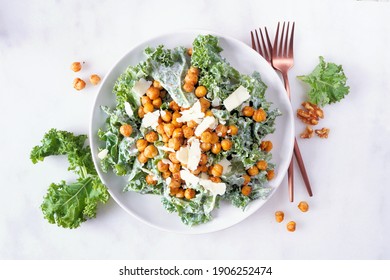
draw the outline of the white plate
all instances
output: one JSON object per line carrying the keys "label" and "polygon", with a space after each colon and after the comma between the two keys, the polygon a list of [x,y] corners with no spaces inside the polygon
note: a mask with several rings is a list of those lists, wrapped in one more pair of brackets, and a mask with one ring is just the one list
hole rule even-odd
{"label": "white plate", "polygon": [[218,36],[223,50],[222,55],[237,69],[242,73],[250,74],[255,70],[261,74],[262,79],[268,87],[265,97],[281,110],[283,115],[277,118],[275,133],[266,137],[274,143],[272,162],[276,163],[276,175],[269,185],[275,188],[274,193],[280,184],[287,170],[293,152],[293,116],[291,107],[281,80],[264,59],[247,45],[235,39],[212,32],[200,30],[178,32],[160,36],[147,41],[137,46],[121,58],[111,70],[102,82],[94,104],[90,126],[90,143],[94,162],[100,177],[109,190],[112,197],[125,211],[144,222],[159,229],[174,232],[196,234],[216,231],[227,228],[240,222],[258,210],[268,200],[258,200],[251,202],[244,212],[226,203],[221,203],[220,209],[215,209],[212,214],[213,220],[203,225],[188,227],[182,223],[176,213],[169,214],[163,207],[160,196],[150,195],[142,195],[132,192],[122,192],[127,178],[117,176],[112,173],[107,173],[102,172],[97,154],[98,148],[105,144],[98,140],[97,133],[98,129],[105,126],[106,115],[100,110],[101,105],[115,106],[115,97],[112,91],[115,82],[121,73],[130,65],[135,65],[144,59],[143,50],[148,46],[157,46],[161,44],[168,48],[179,46],[190,47],[195,37],[199,34],[210,34]]}

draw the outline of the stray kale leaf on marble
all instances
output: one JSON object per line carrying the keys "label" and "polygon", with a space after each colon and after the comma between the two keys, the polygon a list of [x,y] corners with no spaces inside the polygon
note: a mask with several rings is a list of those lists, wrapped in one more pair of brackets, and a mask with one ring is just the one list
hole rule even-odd
{"label": "stray kale leaf on marble", "polygon": [[345,97],[349,92],[349,86],[346,86],[347,79],[344,73],[342,66],[334,63],[329,62],[325,62],[324,58],[321,56],[319,56],[320,62],[316,67],[311,74],[307,75],[298,76],[297,78],[306,83],[310,85],[310,90],[308,93],[309,101],[317,105],[323,106],[327,104],[335,103],[339,101]]}
{"label": "stray kale leaf on marble", "polygon": [[74,171],[79,177],[76,182],[69,183],[62,181],[58,184],[52,183],[49,187],[48,191],[41,206],[45,218],[51,223],[55,223],[59,226],[66,228],[78,228],[80,224],[88,219],[96,217],[96,209],[99,202],[106,203],[109,198],[109,194],[106,188],[99,178],[94,166],[89,146],[83,146],[88,136],[84,135],[75,136],[73,133],[52,129],[44,135],[40,146],[36,146],[31,150],[30,158],[34,164],[42,160],[46,157],[54,155],[66,155],[70,164],[68,170]]}

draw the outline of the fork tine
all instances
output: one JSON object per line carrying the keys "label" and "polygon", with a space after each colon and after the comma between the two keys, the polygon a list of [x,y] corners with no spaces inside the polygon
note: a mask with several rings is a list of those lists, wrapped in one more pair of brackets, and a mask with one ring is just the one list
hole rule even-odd
{"label": "fork tine", "polygon": [[268,54],[271,62],[272,57],[272,53],[273,49],[272,46],[271,41],[268,34],[267,28],[265,26],[265,31],[268,47]]}
{"label": "fork tine", "polygon": [[288,21],[285,37],[284,42],[283,55],[282,53],[283,57],[287,57],[288,51],[289,34],[289,22]]}
{"label": "fork tine", "polygon": [[270,56],[269,56],[267,48],[264,39],[263,34],[260,28],[259,27],[260,35],[261,37],[263,50],[264,56],[266,60],[266,61],[270,62],[271,60]]}
{"label": "fork tine", "polygon": [[253,33],[251,30],[250,34],[251,32],[251,41],[252,49],[257,50],[254,39]]}
{"label": "fork tine", "polygon": [[280,22],[278,22],[276,33],[274,41],[273,49],[272,53],[272,57],[276,57],[277,55],[278,48],[277,45],[278,47],[278,42],[279,32]]}
{"label": "fork tine", "polygon": [[265,59],[264,54],[262,50],[261,44],[259,38],[257,30],[255,30],[256,39],[258,47],[258,51],[262,57],[263,56]]}
{"label": "fork tine", "polygon": [[295,22],[293,22],[291,32],[290,41],[288,51],[288,57],[291,58],[293,57],[293,50],[294,34]]}
{"label": "fork tine", "polygon": [[283,41],[285,29],[285,23],[284,21],[282,28],[282,30],[280,38],[279,48],[278,52],[278,56],[283,56]]}

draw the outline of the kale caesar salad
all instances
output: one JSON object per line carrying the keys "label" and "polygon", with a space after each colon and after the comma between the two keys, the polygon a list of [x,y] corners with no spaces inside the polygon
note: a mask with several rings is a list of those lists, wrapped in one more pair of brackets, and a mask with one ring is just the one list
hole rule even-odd
{"label": "kale caesar salad", "polygon": [[176,212],[184,224],[192,226],[208,222],[212,219],[212,212],[223,200],[243,210],[253,200],[266,198],[272,191],[267,182],[273,179],[275,172],[275,166],[271,161],[272,142],[265,138],[275,130],[275,120],[280,114],[280,110],[271,108],[271,103],[265,99],[266,86],[257,71],[249,75],[239,73],[221,54],[222,50],[218,37],[210,35],[198,35],[189,48],[180,46],[169,50],[162,45],[155,47],[147,47],[144,51],[145,59],[136,65],[128,67],[117,80],[113,89],[116,99],[116,107],[101,106],[102,110],[107,114],[106,126],[98,131],[98,136],[104,143],[98,152],[102,172],[113,172],[119,176],[126,176],[127,180],[124,190],[145,194],[160,195],[163,207],[169,212]]}

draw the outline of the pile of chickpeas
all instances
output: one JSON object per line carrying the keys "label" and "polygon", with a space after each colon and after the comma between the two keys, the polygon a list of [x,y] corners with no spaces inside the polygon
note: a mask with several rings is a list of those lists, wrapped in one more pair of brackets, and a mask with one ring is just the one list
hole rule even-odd
{"label": "pile of chickpeas", "polygon": [[[180,148],[186,146],[189,139],[195,136],[194,132],[198,125],[195,121],[179,122],[177,120],[186,108],[181,107],[174,101],[170,101],[168,110],[163,110],[158,120],[158,124],[155,131],[150,131],[142,138],[137,140],[136,145],[139,152],[138,159],[139,163],[144,163],[158,155],[158,151],[154,144],[157,140],[161,139],[165,146],[174,150],[175,152],[168,152],[169,164],[160,159],[157,164],[157,168],[164,180],[170,177],[169,191],[170,189],[170,195],[180,198],[191,199],[196,196],[196,191],[191,188],[182,188],[185,184],[180,175],[180,170],[187,165],[181,163],[176,157],[176,153]],[[229,151],[233,146],[232,136],[237,135],[238,131],[238,127],[234,125],[227,125],[220,124],[213,130],[209,128],[198,137],[200,141],[201,157],[198,166],[196,170],[191,171],[192,174],[198,175],[202,172],[208,173],[210,181],[220,183],[223,172],[223,166],[219,164],[208,165],[208,154],[212,153],[216,155],[223,151]],[[199,70],[192,66],[188,71],[184,81],[183,89],[188,92],[194,92],[200,103],[202,112],[207,116],[213,116],[211,109],[211,104],[205,97],[207,93],[207,88],[201,85],[196,86],[198,82]],[[167,93],[163,88],[159,82],[155,80],[144,96],[141,97],[141,105],[138,110],[138,117],[143,118],[145,114],[150,113],[161,108],[162,100]],[[248,185],[251,180],[251,176],[255,176],[262,170],[266,170],[268,166],[266,161],[260,161],[247,170],[247,174],[243,175],[244,182],[240,192],[248,197],[253,189]],[[251,107],[247,106],[242,109],[243,116],[250,117],[257,122],[264,121],[266,117],[266,112],[262,109],[254,109]],[[125,137],[129,137],[133,131],[129,124],[123,124],[120,128],[120,133]],[[261,149],[268,152],[272,149],[272,143],[269,141],[263,141],[260,145]],[[158,184],[153,175],[146,175],[146,182],[151,185]],[[272,179],[274,175],[273,170],[267,170],[267,175],[268,181]]]}

